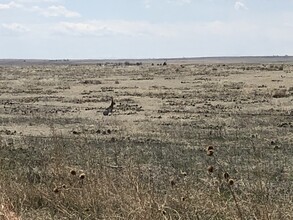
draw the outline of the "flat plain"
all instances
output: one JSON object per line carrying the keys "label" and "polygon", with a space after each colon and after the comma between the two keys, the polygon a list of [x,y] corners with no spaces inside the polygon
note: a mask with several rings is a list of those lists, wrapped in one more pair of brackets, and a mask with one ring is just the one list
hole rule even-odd
{"label": "flat plain", "polygon": [[[24,61],[0,61],[0,142],[0,217],[4,219],[293,219],[293,83],[293,60],[264,59],[230,59],[174,60],[115,61]],[[103,110],[109,106],[112,96],[116,104],[110,116],[103,116]]]}

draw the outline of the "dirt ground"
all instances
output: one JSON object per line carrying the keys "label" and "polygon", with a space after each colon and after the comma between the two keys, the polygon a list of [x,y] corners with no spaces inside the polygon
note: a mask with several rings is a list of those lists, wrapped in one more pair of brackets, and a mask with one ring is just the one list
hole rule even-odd
{"label": "dirt ground", "polygon": [[[107,64],[63,65],[6,65],[0,66],[1,88],[0,98],[1,134],[16,137],[24,135],[43,136],[49,135],[52,131],[52,127],[59,132],[66,136],[74,134],[102,132],[106,128],[112,123],[117,122],[125,129],[129,129],[134,133],[149,132],[144,125],[152,122],[156,124],[171,124],[177,121],[189,123],[196,122],[203,125],[215,124],[215,117],[219,123],[229,123],[234,117],[249,116],[269,117],[271,114],[285,123],[292,117],[293,65],[287,64],[170,64],[164,66],[160,63],[137,65],[127,65],[116,63],[105,63]],[[103,116],[102,111],[109,106],[111,96],[116,103],[113,114],[107,117]],[[274,93],[285,93],[278,97],[274,98]]]}

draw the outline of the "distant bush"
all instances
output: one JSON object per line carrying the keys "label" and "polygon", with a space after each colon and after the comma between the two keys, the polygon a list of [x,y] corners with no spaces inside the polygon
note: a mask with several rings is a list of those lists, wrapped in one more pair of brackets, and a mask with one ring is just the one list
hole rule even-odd
{"label": "distant bush", "polygon": [[277,89],[272,92],[272,97],[275,98],[281,98],[288,97],[289,95],[287,91],[287,89]]}
{"label": "distant bush", "polygon": [[102,84],[100,80],[85,80],[81,83],[86,84],[93,84],[97,85],[98,84]]}

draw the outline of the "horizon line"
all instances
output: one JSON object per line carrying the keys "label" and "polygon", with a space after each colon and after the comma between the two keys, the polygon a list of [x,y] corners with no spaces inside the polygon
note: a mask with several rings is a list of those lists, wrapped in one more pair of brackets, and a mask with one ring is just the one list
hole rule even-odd
{"label": "horizon line", "polygon": [[178,60],[199,59],[210,59],[237,58],[292,58],[293,56],[293,55],[241,55],[233,56],[228,55],[226,56],[205,56],[177,57],[161,57],[147,58],[149,57],[143,58],[0,58],[0,60],[4,61],[7,60],[24,60],[45,61],[72,61],[93,60],[91,61],[98,60],[117,60],[115,61],[124,60]]}

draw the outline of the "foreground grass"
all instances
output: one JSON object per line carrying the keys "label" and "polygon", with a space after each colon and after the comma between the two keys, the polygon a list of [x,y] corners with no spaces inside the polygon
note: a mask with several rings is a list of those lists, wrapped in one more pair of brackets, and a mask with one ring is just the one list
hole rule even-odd
{"label": "foreground grass", "polygon": [[[103,139],[98,136],[63,137],[55,132],[48,138],[24,137],[9,147],[2,142],[0,153],[0,160],[1,213],[3,218],[10,219],[292,219],[293,208],[292,203],[292,158],[293,151],[289,142],[284,141],[281,145],[262,137],[262,131],[252,135],[246,133],[241,129],[232,133],[211,133],[207,135],[199,129],[190,127],[183,132],[182,124],[173,124],[172,133],[166,129],[157,128],[160,132],[157,136],[124,134],[114,136],[110,135]],[[173,140],[183,140],[179,137],[184,137],[190,144]]]}

